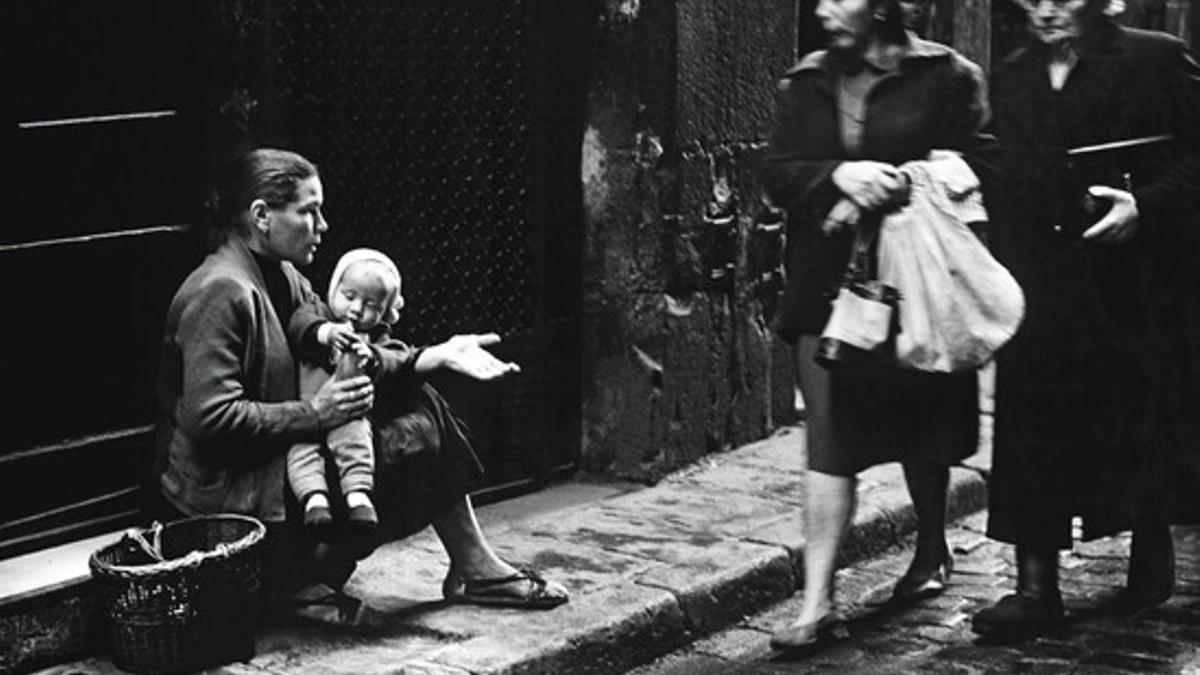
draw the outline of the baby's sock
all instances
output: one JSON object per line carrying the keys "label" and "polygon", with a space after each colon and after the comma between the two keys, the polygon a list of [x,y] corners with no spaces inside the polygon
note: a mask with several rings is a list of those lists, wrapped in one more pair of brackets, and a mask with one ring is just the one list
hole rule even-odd
{"label": "baby's sock", "polygon": [[348,514],[347,518],[350,524],[357,527],[372,528],[378,526],[378,517],[369,494],[365,491],[360,490],[347,493],[346,498],[348,509]]}
{"label": "baby's sock", "polygon": [[333,520],[327,495],[321,492],[313,492],[306,498],[304,508],[304,525],[311,527],[326,527],[332,524]]}

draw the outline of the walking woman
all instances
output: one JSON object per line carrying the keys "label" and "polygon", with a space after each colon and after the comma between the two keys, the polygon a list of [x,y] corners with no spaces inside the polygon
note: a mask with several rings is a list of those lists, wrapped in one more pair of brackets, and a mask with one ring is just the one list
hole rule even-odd
{"label": "walking woman", "polygon": [[949,578],[952,562],[944,531],[949,466],[975,451],[978,427],[976,373],[934,375],[894,370],[863,377],[827,371],[814,362],[820,334],[830,314],[830,301],[849,259],[855,224],[867,228],[907,199],[909,185],[896,166],[910,160],[924,159],[934,149],[959,151],[981,176],[988,170],[980,160],[990,143],[980,131],[988,116],[981,69],[948,47],[921,39],[905,30],[903,8],[894,0],[821,0],[815,13],[829,38],[829,49],[806,54],[779,84],[775,124],[765,162],[764,181],[772,201],[788,211],[787,281],[775,327],[782,338],[792,344],[799,384],[807,406],[806,434],[808,457],[805,510],[804,597],[798,617],[773,635],[772,646],[781,649],[804,647],[843,633],[834,610],[833,583],[837,553],[854,514],[858,471],[883,462],[901,460],[918,519],[918,539],[913,561],[893,592],[896,601],[909,601],[941,593]]}
{"label": "walking woman", "polygon": [[1174,556],[1169,523],[1199,510],[1194,480],[1198,460],[1195,418],[1200,384],[1195,270],[1200,232],[1200,136],[1200,71],[1181,42],[1164,34],[1122,28],[1112,18],[1118,4],[1105,0],[1019,0],[1029,20],[1030,41],[997,66],[992,101],[1003,158],[993,247],[998,258],[1014,273],[1026,293],[1027,313],[1021,332],[998,357],[993,470],[989,480],[989,536],[1015,545],[1016,591],[975,616],[974,630],[992,638],[1019,638],[1046,630],[1065,617],[1058,581],[1058,552],[1073,545],[1072,518],[1082,516],[1082,537],[1088,539],[1133,529],[1127,587],[1113,599],[1113,609],[1133,612],[1162,602],[1172,593]]}
{"label": "walking woman", "polygon": [[[379,369],[374,382],[366,376],[331,378],[309,399],[300,399],[295,350],[314,338],[315,331],[288,335],[289,319],[302,302],[320,302],[296,267],[310,264],[329,225],[322,216],[323,187],[315,166],[297,153],[261,148],[239,158],[228,170],[220,195],[219,245],[183,283],[169,306],[160,371],[157,469],[165,518],[235,511],[267,522],[264,580],[271,599],[298,616],[341,626],[358,626],[363,604],[339,590],[377,541],[346,533],[329,537],[303,526],[294,496],[288,494],[284,465],[289,447],[298,441],[322,442],[325,432],[372,410],[376,395],[437,368],[447,368],[481,380],[497,377],[513,370],[482,348],[499,339],[494,336],[461,336],[421,349],[372,349]],[[499,559],[482,534],[467,494],[479,477],[480,466],[470,446],[449,420],[447,411],[426,412],[422,424],[432,442],[377,445],[377,501],[380,537],[401,537],[432,524],[450,558],[442,592],[448,601],[549,609],[568,600],[564,588]]]}

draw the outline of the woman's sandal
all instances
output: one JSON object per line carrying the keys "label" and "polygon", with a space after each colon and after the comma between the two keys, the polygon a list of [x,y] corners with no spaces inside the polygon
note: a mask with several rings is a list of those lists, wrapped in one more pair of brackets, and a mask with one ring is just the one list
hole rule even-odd
{"label": "woman's sandal", "polygon": [[[448,581],[443,588],[443,595],[447,602],[463,604],[531,609],[551,609],[568,601],[568,595],[561,585],[546,580],[533,570],[523,569],[507,576],[494,578],[459,579],[457,585]],[[524,591],[516,594],[513,588],[520,588]]]}

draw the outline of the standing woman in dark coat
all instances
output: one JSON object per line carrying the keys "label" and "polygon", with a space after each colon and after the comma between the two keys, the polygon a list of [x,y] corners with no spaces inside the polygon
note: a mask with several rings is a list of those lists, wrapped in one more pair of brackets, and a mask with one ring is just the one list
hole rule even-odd
{"label": "standing woman in dark coat", "polygon": [[943,591],[952,565],[944,530],[949,465],[975,452],[977,433],[976,374],[932,375],[892,369],[865,377],[829,372],[813,362],[820,334],[830,314],[830,302],[848,262],[855,227],[877,227],[880,217],[908,199],[908,185],[896,166],[910,160],[923,159],[934,149],[958,150],[973,164],[988,141],[979,131],[988,116],[981,69],[946,46],[926,41],[904,31],[902,9],[895,0],[822,0],[815,13],[830,38],[830,49],[807,54],[779,84],[776,119],[764,168],[764,182],[771,199],[788,212],[787,282],[775,328],[794,348],[797,376],[807,407],[806,533],[804,599],[799,616],[771,639],[776,648],[801,647],[840,633],[833,610],[833,582],[837,553],[854,513],[857,472],[875,464],[901,460],[918,519],[918,541],[912,564],[894,590],[895,600],[910,601]]}
{"label": "standing woman in dark coat", "polygon": [[[1188,336],[1180,329],[1178,309],[1194,303],[1199,174],[1196,128],[1200,117],[1200,72],[1180,41],[1163,34],[1122,28],[1111,19],[1108,0],[1021,2],[1028,14],[1033,40],[996,68],[992,101],[1003,155],[999,218],[993,232],[994,251],[1019,280],[1026,294],[1027,314],[1020,334],[999,356],[995,411],[994,469],[990,478],[989,536],[1016,545],[1017,591],[974,617],[977,633],[1004,639],[1035,633],[1063,619],[1063,607],[1058,585],[1058,550],[1072,547],[1072,517],[1082,516],[1085,540],[1133,529],[1127,586],[1114,603],[1126,611],[1152,606],[1168,598],[1173,588],[1172,507],[1167,477],[1195,459],[1196,447],[1174,431],[1186,428],[1171,407],[1184,400],[1195,402],[1195,382],[1172,385],[1173,374],[1196,362],[1181,348]],[[1078,149],[1136,139],[1152,139],[1128,148],[1082,152]],[[1084,198],[1089,191],[1097,206],[1088,213]]]}

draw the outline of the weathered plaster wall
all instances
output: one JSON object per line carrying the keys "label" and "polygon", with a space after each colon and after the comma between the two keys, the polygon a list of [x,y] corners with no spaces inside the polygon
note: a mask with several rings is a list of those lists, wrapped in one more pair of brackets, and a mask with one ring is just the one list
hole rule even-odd
{"label": "weathered plaster wall", "polygon": [[591,84],[582,168],[585,210],[583,460],[586,467],[648,481],[703,455],[759,438],[791,415],[792,385],[785,351],[771,338],[767,325],[779,230],[778,215],[763,208],[756,175],[772,113],[774,80],[794,61],[796,18],[795,0],[736,1],[606,0],[599,24],[601,46]]}

